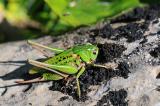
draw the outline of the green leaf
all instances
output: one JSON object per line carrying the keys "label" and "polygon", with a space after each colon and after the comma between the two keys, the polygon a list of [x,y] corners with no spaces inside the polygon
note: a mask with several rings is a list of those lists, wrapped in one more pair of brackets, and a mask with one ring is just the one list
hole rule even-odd
{"label": "green leaf", "polygon": [[104,1],[100,0],[45,0],[46,2],[52,10],[54,14],[57,14],[59,18],[59,22],[64,25],[69,26],[76,27],[84,25],[89,25],[95,23],[99,20],[105,18],[103,17],[108,17],[113,16],[129,8],[132,8],[137,6],[140,5],[139,0],[111,0],[113,1],[103,0]]}

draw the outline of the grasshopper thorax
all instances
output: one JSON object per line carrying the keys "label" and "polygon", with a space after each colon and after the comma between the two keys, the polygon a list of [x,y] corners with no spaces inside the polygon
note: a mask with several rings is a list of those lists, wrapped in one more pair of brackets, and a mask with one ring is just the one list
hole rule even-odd
{"label": "grasshopper thorax", "polygon": [[89,43],[86,44],[78,45],[74,47],[72,48],[74,49],[72,49],[75,54],[79,55],[82,60],[83,61],[88,64],[90,64],[96,60],[98,53],[99,50],[98,47]]}

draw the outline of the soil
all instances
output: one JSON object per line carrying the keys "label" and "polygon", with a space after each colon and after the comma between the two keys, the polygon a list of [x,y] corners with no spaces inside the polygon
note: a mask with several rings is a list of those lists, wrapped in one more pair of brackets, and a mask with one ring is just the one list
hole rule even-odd
{"label": "soil", "polygon": [[[111,20],[111,23],[124,22],[133,22],[138,21],[144,19],[146,21],[151,21],[157,19],[155,18],[159,18],[160,14],[158,13],[160,12],[159,7],[160,9],[159,4],[154,4],[156,5],[150,5],[149,7],[143,8],[139,8],[141,7],[136,8],[132,11],[128,13],[116,18],[116,19]],[[157,20],[153,22],[157,23],[159,21]]]}
{"label": "soil", "polygon": [[97,106],[109,106],[110,105],[109,100],[113,106],[128,106],[127,100],[126,99],[127,95],[127,91],[123,89],[121,89],[117,91],[109,91],[109,93],[108,94],[103,96],[101,100],[97,103]]}
{"label": "soil", "polygon": [[150,52],[151,56],[156,57],[154,58],[160,57],[160,45],[157,46],[159,47],[153,48],[155,49]]}
{"label": "soil", "polygon": [[143,38],[143,35],[146,30],[148,30],[149,23],[147,22],[140,23],[132,22],[133,23],[128,23],[128,24],[123,26],[119,26],[119,27],[114,29],[108,24],[101,29],[99,30],[101,31],[95,30],[93,31],[95,34],[96,37],[97,35],[102,37],[103,38],[107,38],[113,40],[118,40],[122,38],[126,38],[127,40],[127,42],[133,42],[137,40],[141,40],[139,39]]}
{"label": "soil", "polygon": [[122,45],[111,43],[105,43],[103,44],[99,44],[97,45],[99,49],[99,53],[96,61],[99,63],[111,62],[112,61],[116,58],[119,58],[122,54],[124,50],[125,52],[126,48]]}

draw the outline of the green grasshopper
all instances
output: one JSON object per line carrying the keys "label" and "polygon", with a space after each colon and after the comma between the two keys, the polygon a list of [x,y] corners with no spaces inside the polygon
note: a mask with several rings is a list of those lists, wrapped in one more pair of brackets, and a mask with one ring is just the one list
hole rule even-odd
{"label": "green grasshopper", "polygon": [[96,60],[98,53],[99,50],[98,47],[89,43],[75,46],[66,50],[54,48],[51,48],[37,43],[30,41],[28,41],[29,44],[36,48],[41,48],[50,50],[54,52],[55,52],[55,56],[48,58],[46,61],[42,62],[37,61],[28,59],[30,60],[27,61],[32,65],[37,67],[33,67],[30,71],[29,69],[29,74],[35,74],[39,73],[41,76],[40,78],[32,79],[34,80],[22,81],[15,81],[20,84],[21,84],[37,82],[51,80],[69,79],[70,74],[71,75],[76,78],[77,88],[77,92],[79,97],[81,97],[81,93],[80,89],[79,78],[85,70],[85,66],[88,65],[93,65],[93,66],[106,68],[106,66],[94,64],[95,59]]}

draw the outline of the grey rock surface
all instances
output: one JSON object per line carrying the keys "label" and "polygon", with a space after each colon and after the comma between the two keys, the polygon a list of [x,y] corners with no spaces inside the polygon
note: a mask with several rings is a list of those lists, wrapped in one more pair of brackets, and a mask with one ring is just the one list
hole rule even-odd
{"label": "grey rock surface", "polygon": [[[131,65],[129,77],[126,79],[119,77],[112,78],[107,84],[103,84],[98,86],[92,86],[93,90],[87,94],[90,98],[84,102],[79,102],[75,100],[71,97],[58,91],[52,91],[48,89],[52,84],[52,82],[39,83],[33,84],[30,88],[30,85],[16,85],[15,81],[27,78],[25,75],[31,66],[27,62],[27,58],[34,59],[46,58],[43,54],[29,46],[26,41],[12,42],[0,44],[0,99],[0,106],[47,106],[86,106],[84,105],[92,106],[96,105],[97,101],[100,100],[103,95],[107,93],[108,87],[112,90],[116,90],[123,89],[127,90],[128,94],[127,98],[129,106],[160,106],[160,92],[156,90],[157,86],[160,86],[160,79],[155,78],[160,71],[160,58],[155,58],[150,55],[149,51],[156,47],[160,42],[160,35],[156,34],[151,36],[147,35],[148,41],[143,45],[139,44],[140,40],[131,43],[127,43],[123,38],[119,41],[114,41],[97,37],[96,36],[96,41],[100,43],[109,42],[113,42],[119,44],[123,44],[127,49],[123,54],[121,58],[116,61],[124,60]],[[65,48],[65,49],[72,46],[76,43],[86,43],[89,38],[88,34],[84,35],[78,35],[77,32],[69,35],[68,34],[58,38],[46,36],[34,41],[36,42],[54,47]],[[157,25],[150,24],[150,29],[147,33],[154,32],[159,30]],[[69,97],[65,100],[60,102],[60,98],[65,96]],[[126,59],[125,55],[129,55]],[[137,50],[136,48],[140,48]]]}

